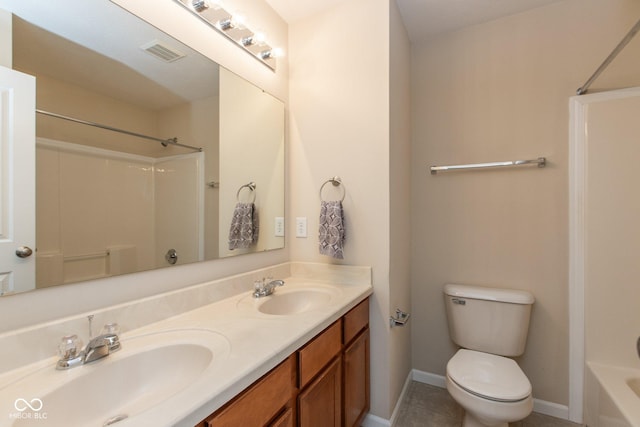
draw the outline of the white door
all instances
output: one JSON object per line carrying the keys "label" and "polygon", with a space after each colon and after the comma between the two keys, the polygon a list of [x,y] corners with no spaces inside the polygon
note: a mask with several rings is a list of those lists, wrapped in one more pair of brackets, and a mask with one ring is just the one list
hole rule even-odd
{"label": "white door", "polygon": [[35,254],[28,253],[35,250],[35,77],[0,66],[0,295],[35,289]]}

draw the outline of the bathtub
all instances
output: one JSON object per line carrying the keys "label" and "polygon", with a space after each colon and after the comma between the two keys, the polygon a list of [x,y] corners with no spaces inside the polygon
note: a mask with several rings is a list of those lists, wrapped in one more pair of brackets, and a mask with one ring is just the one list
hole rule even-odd
{"label": "bathtub", "polygon": [[618,367],[592,362],[587,362],[587,369],[585,386],[586,390],[585,397],[586,402],[585,409],[585,422],[588,427],[640,427],[640,369]]}

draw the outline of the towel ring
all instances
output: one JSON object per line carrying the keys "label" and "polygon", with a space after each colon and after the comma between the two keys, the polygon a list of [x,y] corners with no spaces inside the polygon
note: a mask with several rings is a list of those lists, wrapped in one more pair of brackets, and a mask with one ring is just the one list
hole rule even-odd
{"label": "towel ring", "polygon": [[340,202],[344,201],[346,194],[346,189],[344,185],[342,182],[340,177],[336,176],[333,177],[325,181],[320,188],[319,195],[321,200],[324,201],[322,194],[323,188],[329,183],[331,183],[336,187],[342,184],[342,187],[343,192],[342,197],[340,200]]}
{"label": "towel ring", "polygon": [[240,202],[240,193],[244,188],[248,188],[253,196],[251,203],[255,202],[256,194],[255,192],[256,186],[255,182],[251,182],[249,183],[241,186],[238,190],[236,196],[237,201]]}

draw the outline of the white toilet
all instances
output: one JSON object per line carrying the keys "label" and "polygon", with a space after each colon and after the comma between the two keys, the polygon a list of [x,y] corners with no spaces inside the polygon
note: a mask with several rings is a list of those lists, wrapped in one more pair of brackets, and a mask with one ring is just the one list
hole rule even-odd
{"label": "white toilet", "polygon": [[509,422],[514,422],[525,418],[532,412],[533,404],[531,384],[516,362],[508,357],[519,356],[524,352],[528,330],[531,308],[535,298],[528,292],[522,291],[452,284],[446,284],[444,289],[450,337],[461,349],[449,360],[446,370],[446,383],[449,394],[466,410],[462,427],[507,427]]}

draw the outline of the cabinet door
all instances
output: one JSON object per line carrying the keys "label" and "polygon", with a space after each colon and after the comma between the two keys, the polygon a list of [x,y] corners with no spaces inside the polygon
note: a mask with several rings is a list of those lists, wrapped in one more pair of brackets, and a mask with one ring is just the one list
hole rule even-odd
{"label": "cabinet door", "polygon": [[342,416],[341,409],[341,369],[342,359],[338,357],[321,373],[319,377],[308,386],[298,397],[298,414],[300,427],[337,427],[341,425],[341,420]]}
{"label": "cabinet door", "polygon": [[293,409],[289,407],[285,412],[269,425],[269,427],[294,427]]}
{"label": "cabinet door", "polygon": [[344,352],[344,407],[345,427],[351,427],[358,426],[369,409],[369,329],[367,328],[353,342]]}

